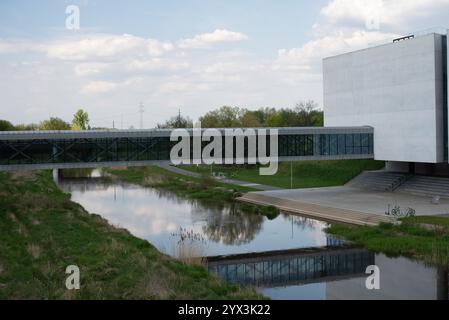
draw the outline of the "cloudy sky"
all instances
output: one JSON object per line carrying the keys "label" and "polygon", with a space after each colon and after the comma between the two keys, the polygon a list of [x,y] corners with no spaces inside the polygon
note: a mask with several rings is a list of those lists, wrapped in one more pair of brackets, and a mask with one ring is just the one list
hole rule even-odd
{"label": "cloudy sky", "polygon": [[[318,0],[311,1],[289,0],[196,0],[136,1],[85,0],[77,1],[35,0],[0,0],[0,84],[1,90],[0,119],[7,119],[15,123],[36,122],[54,115],[70,121],[74,112],[81,107],[88,111],[94,126],[112,126],[113,120],[118,128],[139,127],[139,102],[144,103],[143,127],[151,127],[179,112],[194,119],[208,111],[226,104],[252,109],[267,106],[278,108],[294,106],[297,101],[313,99],[322,105],[322,85],[321,62],[324,57],[387,42],[398,36],[437,27],[444,30],[449,27],[449,0]],[[67,28],[66,23],[74,27],[72,16],[65,11],[70,4],[78,6],[80,13],[80,28]]]}

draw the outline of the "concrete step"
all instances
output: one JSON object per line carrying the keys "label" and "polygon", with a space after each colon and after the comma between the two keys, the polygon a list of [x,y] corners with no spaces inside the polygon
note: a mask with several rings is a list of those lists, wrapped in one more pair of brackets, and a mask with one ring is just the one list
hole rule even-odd
{"label": "concrete step", "polygon": [[393,191],[403,183],[407,179],[407,175],[403,174],[386,172],[382,171],[366,171],[361,174],[346,184],[348,186],[357,188],[361,189],[377,191],[385,191],[383,192]]}
{"label": "concrete step", "polygon": [[445,191],[437,190],[427,190],[416,188],[402,188],[398,191],[402,192],[415,193],[430,195],[439,195],[445,197],[449,197],[449,193]]}
{"label": "concrete step", "polygon": [[426,183],[410,183],[409,186],[413,186],[421,188],[436,188],[449,190],[449,186],[447,185],[436,184]]}
{"label": "concrete step", "polygon": [[449,193],[447,190],[443,190],[436,188],[422,188],[409,186],[405,186],[400,189],[402,191],[406,190],[407,191],[412,191],[426,193],[436,193],[449,194]]}
{"label": "concrete step", "polygon": [[408,185],[411,185],[423,187],[429,186],[430,187],[448,188],[449,188],[449,184],[437,182],[434,183],[429,181],[421,181],[415,182],[417,181],[413,181]]}
{"label": "concrete step", "polygon": [[432,198],[437,196],[441,198],[448,199],[449,199],[449,195],[445,195],[441,193],[437,192],[424,192],[416,191],[410,190],[412,191],[407,190],[403,191],[402,190],[399,192],[407,193],[407,194],[419,196]]}
{"label": "concrete step", "polygon": [[449,198],[449,178],[434,177],[422,176],[414,176],[403,184],[397,191],[418,195],[427,196],[439,196],[445,198]]}

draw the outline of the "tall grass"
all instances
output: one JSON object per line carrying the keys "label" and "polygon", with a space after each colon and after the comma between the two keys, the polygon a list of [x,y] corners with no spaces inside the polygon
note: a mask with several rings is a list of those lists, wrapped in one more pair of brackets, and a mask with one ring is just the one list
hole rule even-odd
{"label": "tall grass", "polygon": [[196,232],[192,230],[188,230],[183,228],[180,228],[179,232],[171,235],[178,239],[177,240],[174,250],[174,256],[179,260],[184,263],[188,265],[205,265],[205,259],[207,242],[201,233]]}

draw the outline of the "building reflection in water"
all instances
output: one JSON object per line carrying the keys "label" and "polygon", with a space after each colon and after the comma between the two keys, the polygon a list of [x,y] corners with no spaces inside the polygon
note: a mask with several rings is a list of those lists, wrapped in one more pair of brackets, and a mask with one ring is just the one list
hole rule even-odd
{"label": "building reflection in water", "polygon": [[273,287],[332,281],[349,277],[364,275],[367,266],[374,264],[375,253],[345,246],[335,247],[331,246],[266,252],[238,255],[215,257],[209,257],[207,266],[209,270],[229,282],[252,287]]}

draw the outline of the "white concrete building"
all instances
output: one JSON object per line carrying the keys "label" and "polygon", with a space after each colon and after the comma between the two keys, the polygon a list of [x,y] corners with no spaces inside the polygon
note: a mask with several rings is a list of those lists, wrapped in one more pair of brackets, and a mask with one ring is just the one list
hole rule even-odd
{"label": "white concrete building", "polygon": [[324,59],[323,64],[324,92],[324,112],[325,126],[357,126],[368,125],[374,127],[374,159],[387,161],[387,168],[397,171],[410,171],[418,173],[435,173],[449,169],[448,162],[448,89],[447,72],[448,58],[447,54],[448,34],[431,33],[426,35],[397,39],[390,43],[340,55]]}

